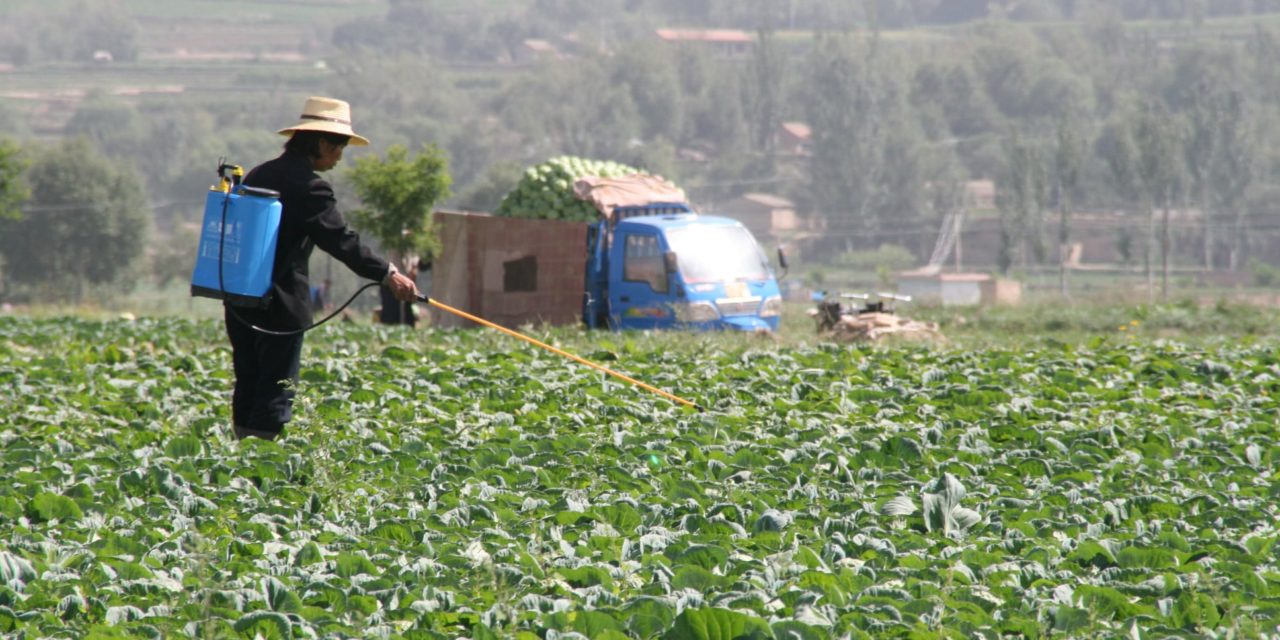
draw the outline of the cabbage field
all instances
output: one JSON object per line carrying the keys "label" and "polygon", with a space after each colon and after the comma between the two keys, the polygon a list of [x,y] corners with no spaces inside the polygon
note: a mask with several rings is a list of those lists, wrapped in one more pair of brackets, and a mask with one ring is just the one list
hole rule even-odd
{"label": "cabbage field", "polygon": [[743,336],[680,336],[537,331],[536,336],[708,407],[699,413],[491,331],[436,331],[348,324],[323,327],[308,338],[294,422],[280,441],[233,441],[228,434],[229,356],[219,324],[175,319],[108,320],[0,318],[0,636],[20,638],[663,638],[719,640],[753,638],[1280,637],[1280,360],[1274,347],[1249,341],[1202,344],[1109,338],[1015,349],[774,343]]}

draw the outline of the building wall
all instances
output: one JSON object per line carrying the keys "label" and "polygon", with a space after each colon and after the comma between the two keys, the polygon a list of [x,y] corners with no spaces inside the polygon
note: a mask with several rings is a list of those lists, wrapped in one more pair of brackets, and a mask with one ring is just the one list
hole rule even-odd
{"label": "building wall", "polygon": [[[586,224],[579,222],[507,218],[473,213],[437,212],[435,216],[443,246],[443,253],[435,262],[431,296],[446,304],[506,327],[516,327],[526,324],[572,324],[580,322],[585,280]],[[432,307],[432,325],[439,327],[474,327],[472,322]]]}

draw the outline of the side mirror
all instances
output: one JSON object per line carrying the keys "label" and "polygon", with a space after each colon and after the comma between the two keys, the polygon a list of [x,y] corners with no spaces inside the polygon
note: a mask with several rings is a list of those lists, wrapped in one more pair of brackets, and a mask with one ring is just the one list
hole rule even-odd
{"label": "side mirror", "polygon": [[677,254],[673,251],[668,251],[663,254],[663,263],[665,271],[668,276],[677,272],[678,270],[678,263]]}
{"label": "side mirror", "polygon": [[779,281],[786,277],[789,266],[787,254],[784,246],[779,245],[777,249],[777,256],[779,265],[783,273],[778,278]]}

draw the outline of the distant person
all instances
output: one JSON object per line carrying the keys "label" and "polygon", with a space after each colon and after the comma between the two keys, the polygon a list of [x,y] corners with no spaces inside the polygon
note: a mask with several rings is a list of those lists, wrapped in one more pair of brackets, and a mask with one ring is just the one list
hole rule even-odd
{"label": "distant person", "polygon": [[[416,326],[417,320],[417,310],[412,301],[401,301],[396,299],[389,287],[384,286],[380,288],[381,306],[378,312],[378,321],[383,324]],[[419,265],[417,259],[409,260],[407,275],[416,281]]]}
{"label": "distant person", "polygon": [[326,278],[321,285],[311,286],[312,304],[313,311],[328,311],[330,307],[330,293],[332,285],[332,279]]}
{"label": "distant person", "polygon": [[[398,301],[409,301],[417,295],[416,283],[362,243],[337,209],[333,188],[317,174],[331,169],[340,161],[347,144],[367,145],[369,141],[353,132],[348,102],[319,96],[306,99],[299,122],[278,132],[290,136],[281,155],[254,168],[245,176],[244,185],[279,192],[282,209],[269,304],[265,309],[233,308],[224,303],[226,329],[231,344],[235,379],[232,401],[233,430],[236,438],[255,437],[271,440],[279,436],[290,417],[294,393],[292,386],[298,379],[304,332],[312,323],[314,304],[309,279],[309,257],[316,246],[338,259],[359,276],[381,282]],[[273,333],[256,330],[255,325]]]}

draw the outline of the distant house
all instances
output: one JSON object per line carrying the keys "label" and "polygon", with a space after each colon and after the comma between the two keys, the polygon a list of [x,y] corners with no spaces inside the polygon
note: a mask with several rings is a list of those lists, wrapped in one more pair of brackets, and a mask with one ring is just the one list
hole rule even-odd
{"label": "distant house", "polygon": [[965,183],[965,203],[968,208],[973,209],[996,209],[996,189],[994,181],[987,179],[969,181]]}
{"label": "distant house", "polygon": [[1021,284],[1016,281],[998,278],[986,273],[940,273],[924,269],[899,273],[897,280],[897,293],[907,295],[918,301],[946,306],[963,306],[997,304],[1018,304],[1021,299]]}
{"label": "distant house", "polygon": [[684,29],[662,28],[655,31],[660,40],[670,43],[688,43],[705,45],[713,48],[726,57],[736,58],[745,57],[749,54],[755,42],[755,35],[746,31],[726,29]]}
{"label": "distant house", "polygon": [[804,122],[783,122],[779,127],[776,137],[776,144],[778,152],[782,154],[800,156],[809,155],[812,132],[810,127]]}
{"label": "distant house", "polygon": [[741,222],[760,240],[772,239],[776,240],[802,229],[802,224],[796,213],[794,203],[779,196],[761,193],[744,193],[739,197],[715,206],[714,213],[733,218]]}
{"label": "distant house", "polygon": [[543,39],[525,39],[516,52],[516,60],[524,62],[547,58],[556,59],[564,57],[557,47],[552,43]]}

